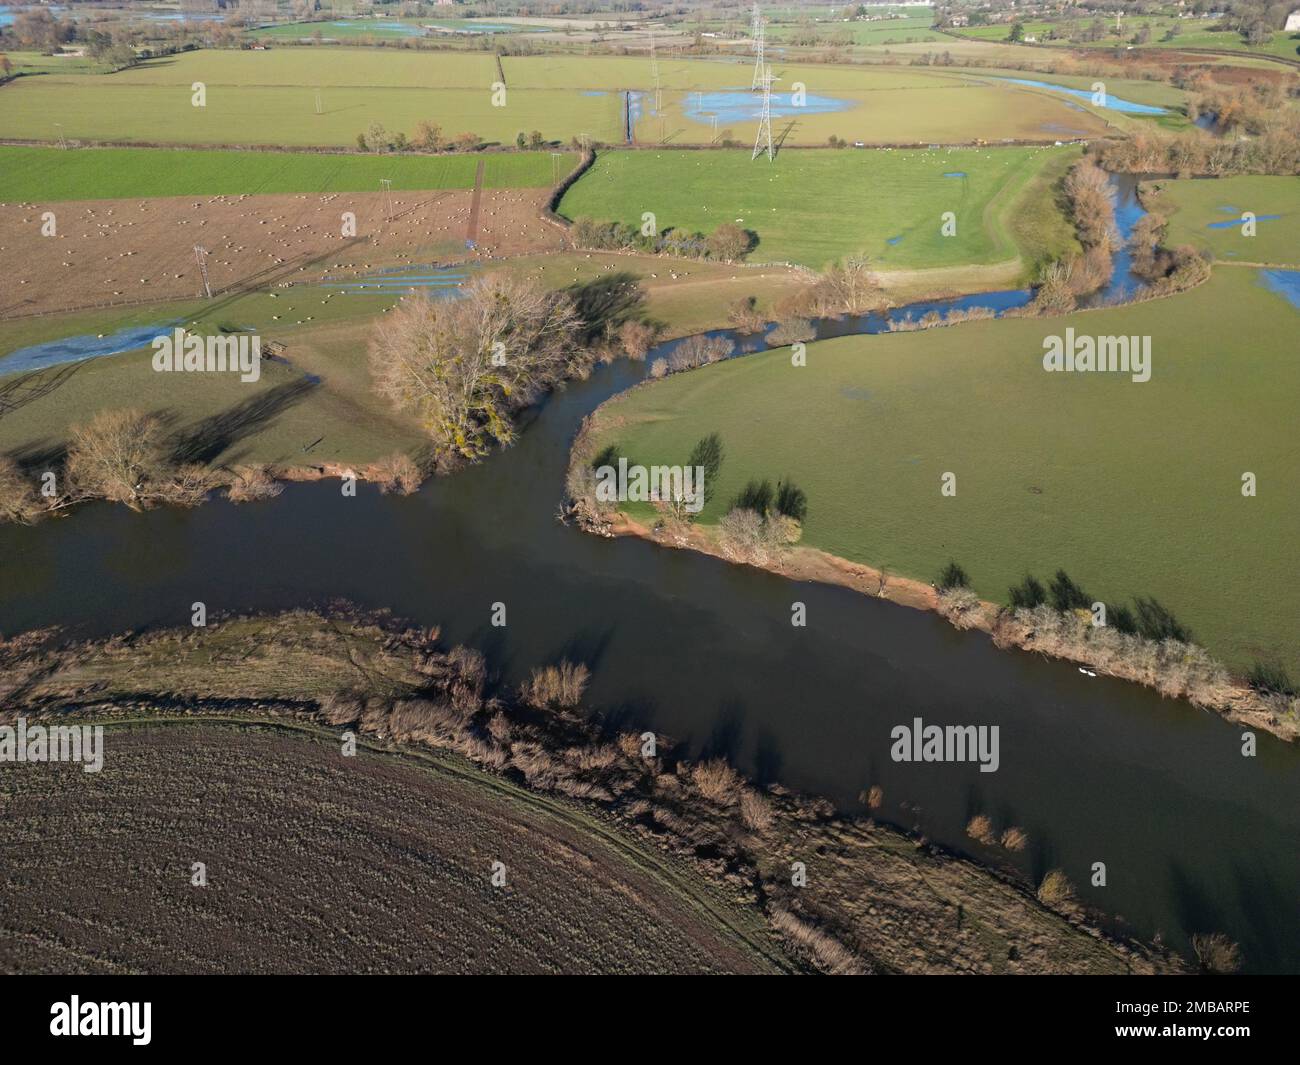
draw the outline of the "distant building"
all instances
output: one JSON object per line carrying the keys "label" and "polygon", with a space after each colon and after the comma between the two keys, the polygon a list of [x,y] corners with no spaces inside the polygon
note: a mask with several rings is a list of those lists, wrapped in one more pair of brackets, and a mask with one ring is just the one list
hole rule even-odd
{"label": "distant building", "polygon": [[1300,9],[1288,15],[1284,28],[1284,32],[1289,32],[1300,31]]}

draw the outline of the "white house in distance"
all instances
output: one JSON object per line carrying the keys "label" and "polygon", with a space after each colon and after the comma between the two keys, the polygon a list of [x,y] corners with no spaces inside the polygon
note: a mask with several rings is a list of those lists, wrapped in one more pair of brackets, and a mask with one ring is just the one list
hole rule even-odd
{"label": "white house in distance", "polygon": [[1296,10],[1288,15],[1284,28],[1284,32],[1300,31],[1300,10]]}

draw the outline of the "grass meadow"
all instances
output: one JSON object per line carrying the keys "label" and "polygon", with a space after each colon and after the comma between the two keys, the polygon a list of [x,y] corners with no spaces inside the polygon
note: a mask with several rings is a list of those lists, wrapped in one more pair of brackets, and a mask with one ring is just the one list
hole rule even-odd
{"label": "grass meadow", "polygon": [[[750,257],[754,261],[788,261],[819,268],[848,254],[867,254],[884,269],[986,264],[1014,259],[1021,253],[1012,231],[1016,214],[1040,212],[1042,204],[1024,202],[1027,188],[1051,205],[1051,188],[1034,181],[1046,168],[1056,172],[1079,153],[1071,148],[990,148],[882,151],[784,150],[773,164],[751,160],[749,151],[617,151],[600,154],[594,167],[568,191],[559,208],[564,215],[640,225],[643,212],[654,212],[659,228],[710,232],[723,222],[736,222],[758,233],[760,243]],[[942,236],[943,212],[956,215],[956,235]],[[1027,249],[1030,262],[1039,257],[1038,249]],[[1026,242],[1044,234],[1038,227]]]}
{"label": "grass meadow", "polygon": [[[1024,21],[1024,34],[1037,37],[1037,43],[1049,45],[1106,49],[1123,48],[1132,43],[1134,37],[1143,26],[1150,29],[1150,38],[1142,47],[1170,49],[1191,48],[1233,51],[1252,56],[1274,56],[1300,60],[1300,34],[1276,31],[1269,42],[1258,46],[1248,45],[1237,32],[1211,30],[1218,20],[1206,19],[1182,19],[1171,16],[1125,16],[1118,34],[1113,14],[1100,19],[1105,31],[1096,41],[1074,43],[1067,38],[1081,33],[1094,21],[1091,17],[1073,21],[1050,22],[1035,20]],[[1011,27],[1009,23],[962,28],[953,32],[970,39],[999,42],[1007,39]],[[1162,39],[1171,27],[1177,32],[1172,40]],[[1046,35],[1054,29],[1061,39],[1047,40]]]}
{"label": "grass meadow", "polygon": [[479,163],[483,162],[485,188],[550,187],[576,164],[577,155],[564,152],[554,159],[551,152],[499,153],[480,155],[400,155],[322,154],[156,149],[99,149],[65,150],[41,147],[0,146],[0,201],[53,201],[155,196],[354,192],[378,190],[381,177],[390,179],[394,190],[471,189]]}
{"label": "grass meadow", "polygon": [[[1149,183],[1143,188],[1154,208],[1168,217],[1167,244],[1188,244],[1213,253],[1219,260],[1274,264],[1300,264],[1300,213],[1296,208],[1300,182],[1297,177],[1244,175],[1211,180],[1163,180]],[[1227,224],[1241,219],[1243,211],[1256,215],[1255,236],[1244,235],[1242,224]]]}
{"label": "grass meadow", "polygon": [[[1136,596],[1156,596],[1209,650],[1240,669],[1255,659],[1275,658],[1300,675],[1293,595],[1300,578],[1293,542],[1300,515],[1300,446],[1294,431],[1294,398],[1300,388],[1300,364],[1293,355],[1298,312],[1245,270],[1219,270],[1205,286],[1170,298],[1061,318],[996,320],[919,332],[843,338],[810,344],[805,367],[793,367],[786,348],[672,376],[615,399],[603,408],[599,445],[614,444],[631,462],[682,464],[696,440],[717,431],[727,451],[716,496],[700,517],[705,524],[718,521],[751,478],[791,479],[808,493],[805,544],[905,576],[931,581],[951,558],[963,566],[980,596],[1001,602],[1027,572],[1045,580],[1062,566],[1094,597],[1116,604]],[[1088,334],[1149,335],[1153,344],[1151,381],[1139,384],[1120,374],[1048,374],[1042,368],[1043,339],[1069,327]],[[1242,473],[1257,474],[1258,496],[1242,497]],[[956,497],[940,495],[943,473],[956,474]],[[648,505],[628,504],[633,516],[649,519]]]}
{"label": "grass meadow", "polygon": [[[421,120],[437,122],[448,136],[470,131],[490,142],[512,143],[518,132],[538,130],[549,140],[565,140],[585,134],[602,143],[620,143],[625,137],[623,90],[653,93],[649,61],[631,57],[508,57],[502,60],[507,84],[506,106],[493,106],[492,86],[499,76],[492,55],[355,48],[305,48],[264,51],[200,51],[149,61],[127,71],[98,76],[73,73],[19,79],[0,89],[0,138],[53,141],[59,137],[104,142],[309,146],[351,146],[371,121],[411,136]],[[786,64],[775,63],[776,93],[790,93],[799,81],[810,96],[832,96],[845,105],[841,111],[777,118],[773,130],[788,143],[821,144],[832,135],[873,143],[962,143],[1008,139],[1044,140],[1097,134],[1105,130],[1103,120],[1051,96],[953,73],[917,69]],[[634,135],[642,142],[708,143],[714,136],[710,118],[693,114],[691,93],[732,90],[739,95],[719,122],[719,135],[752,140],[757,122],[749,117],[750,65],[736,60],[665,60],[660,62],[664,114],[644,106]],[[206,106],[192,106],[192,85],[205,85]]]}

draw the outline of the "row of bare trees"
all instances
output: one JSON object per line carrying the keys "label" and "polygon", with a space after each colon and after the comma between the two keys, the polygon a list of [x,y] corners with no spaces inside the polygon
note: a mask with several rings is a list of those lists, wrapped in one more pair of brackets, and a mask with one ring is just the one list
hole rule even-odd
{"label": "row of bare trees", "polygon": [[215,485],[211,472],[204,466],[174,461],[160,420],[137,410],[105,410],[72,430],[63,467],[44,471],[35,479],[8,456],[0,456],[0,519],[28,524],[46,514],[85,500],[104,499],[140,509],[156,504],[196,505]]}
{"label": "row of bare trees", "polygon": [[[240,464],[226,469],[177,460],[175,440],[157,417],[135,409],[102,410],[88,421],[71,429],[64,460],[48,469],[26,470],[12,456],[0,455],[0,521],[28,524],[82,502],[99,499],[119,503],[140,511],[156,505],[196,506],[216,490],[224,487],[229,500],[241,503],[275,498],[283,489],[276,470],[261,464]],[[414,459],[400,452],[365,467],[364,475],[379,485],[381,491],[408,494],[417,489],[425,473]]]}

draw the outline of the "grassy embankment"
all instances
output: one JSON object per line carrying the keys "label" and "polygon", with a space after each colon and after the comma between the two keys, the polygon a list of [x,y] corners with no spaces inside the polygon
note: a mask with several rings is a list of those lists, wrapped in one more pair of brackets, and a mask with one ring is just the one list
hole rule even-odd
{"label": "grassy embankment", "polygon": [[[807,492],[809,509],[802,542],[846,559],[928,581],[952,558],[961,563],[980,597],[1005,603],[1008,587],[1030,572],[1045,580],[1061,566],[1092,595],[1111,603],[1154,595],[1214,654],[1243,671],[1254,660],[1278,660],[1296,677],[1300,672],[1290,589],[1300,577],[1290,545],[1300,516],[1293,400],[1300,385],[1300,366],[1293,357],[1296,311],[1249,270],[1218,271],[1207,285],[1171,298],[1060,318],[987,321],[922,332],[839,339],[810,344],[806,368],[792,367],[787,348],[677,375],[614,400],[601,409],[598,441],[641,463],[682,463],[696,440],[713,431],[721,434],[727,454],[716,496],[700,520],[716,524],[751,478],[790,478]],[[1120,374],[1048,374],[1042,369],[1043,339],[1071,326],[1081,333],[1151,336],[1152,380],[1139,384]],[[1242,473],[1258,476],[1258,497],[1242,497]],[[955,472],[957,496],[942,496],[940,477]],[[652,521],[649,505],[627,505],[634,519]]]}

